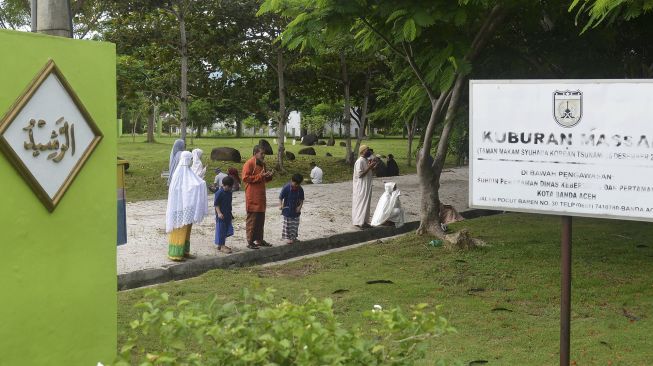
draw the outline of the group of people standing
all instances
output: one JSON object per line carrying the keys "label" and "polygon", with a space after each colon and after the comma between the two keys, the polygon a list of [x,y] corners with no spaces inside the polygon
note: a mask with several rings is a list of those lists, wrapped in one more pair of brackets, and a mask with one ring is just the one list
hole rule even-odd
{"label": "group of people standing", "polygon": [[[168,201],[166,213],[166,231],[169,235],[168,257],[172,260],[179,261],[193,257],[190,253],[190,236],[192,225],[200,223],[208,213],[208,188],[204,178],[207,169],[201,163],[202,150],[196,149],[191,152],[185,151],[185,144],[183,140],[176,140],[171,151],[168,182]],[[247,248],[254,249],[273,246],[264,239],[264,231],[266,204],[266,183],[272,180],[275,173],[274,169],[268,169],[264,161],[265,157],[264,149],[256,145],[253,150],[253,156],[243,164],[242,180],[245,185],[246,226]],[[234,234],[233,224],[232,193],[240,184],[236,168],[229,168],[229,174],[220,176],[220,172],[216,171],[214,207],[216,221],[215,242],[220,252],[231,253],[232,249],[226,245],[226,238]],[[290,245],[297,240],[300,216],[304,200],[304,194],[301,184],[304,178],[299,174],[294,174],[289,182],[281,190],[279,197],[279,208],[283,217],[282,238]]]}
{"label": "group of people standing", "polygon": [[[192,226],[201,222],[208,214],[208,187],[205,181],[206,167],[201,163],[202,149],[195,149],[191,152],[185,151],[185,144],[183,140],[176,140],[171,151],[168,182],[168,201],[166,213],[166,231],[169,235],[168,257],[172,260],[179,261],[193,257],[190,253],[190,237]],[[395,183],[389,182],[384,185],[385,190],[370,221],[370,209],[372,192],[373,172],[378,163],[368,145],[361,145],[359,151],[359,157],[354,164],[353,175],[352,208],[352,224],[360,228],[383,225],[394,225],[398,227],[404,224],[404,213],[399,200],[400,193]],[[274,169],[268,169],[265,163],[265,150],[258,145],[254,147],[252,157],[245,162],[242,169],[242,181],[245,190],[246,230],[247,249],[273,246],[263,239],[267,204],[266,195],[266,184],[272,180],[275,174]],[[240,178],[235,168],[229,168],[228,174],[222,173],[219,168],[211,191],[215,193],[213,206],[216,220],[215,233],[215,243],[220,252],[231,253],[232,249],[226,245],[226,239],[234,234],[232,205],[233,191],[240,189]],[[302,186],[303,178],[301,174],[294,174],[290,182],[284,185],[279,194],[279,210],[283,217],[282,238],[288,245],[297,241],[300,217],[305,198]],[[322,183],[323,171],[312,161],[310,178],[312,183],[317,184]]]}

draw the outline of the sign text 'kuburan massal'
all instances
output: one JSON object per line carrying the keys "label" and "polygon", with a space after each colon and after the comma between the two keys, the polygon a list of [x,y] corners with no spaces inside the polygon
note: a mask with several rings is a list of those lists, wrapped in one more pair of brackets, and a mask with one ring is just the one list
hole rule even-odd
{"label": "sign text 'kuburan massal'", "polygon": [[649,80],[527,80],[496,81],[470,81],[470,207],[553,214],[653,221],[653,82]]}

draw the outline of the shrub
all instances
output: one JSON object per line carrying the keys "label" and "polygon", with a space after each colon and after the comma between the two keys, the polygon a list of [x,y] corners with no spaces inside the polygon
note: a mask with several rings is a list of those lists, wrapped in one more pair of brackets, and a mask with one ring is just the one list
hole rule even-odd
{"label": "shrub", "polygon": [[[140,318],[131,322],[130,336],[120,352],[116,365],[138,364],[143,365],[343,365],[412,365],[414,361],[424,357],[427,340],[454,331],[446,320],[425,304],[415,305],[407,315],[399,309],[385,310],[378,306],[363,314],[368,324],[348,329],[338,322],[334,313],[331,299],[319,300],[307,294],[300,304],[275,300],[274,289],[267,289],[263,294],[252,295],[244,289],[240,300],[219,305],[215,296],[209,303],[195,304],[185,300],[170,305],[168,293],[160,293],[155,290],[147,293],[144,301],[135,305],[142,310]],[[143,342],[148,336],[159,340],[158,350],[145,349]]]}

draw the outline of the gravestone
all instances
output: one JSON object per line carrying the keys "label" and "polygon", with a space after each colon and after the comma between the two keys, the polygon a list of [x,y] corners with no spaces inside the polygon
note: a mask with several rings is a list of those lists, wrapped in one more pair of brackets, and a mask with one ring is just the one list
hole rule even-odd
{"label": "gravestone", "polygon": [[287,160],[295,160],[295,156],[294,153],[293,153],[289,151],[285,151],[285,156]]}
{"label": "gravestone", "polygon": [[304,148],[300,150],[299,150],[298,154],[303,155],[316,155],[316,153],[315,149],[311,147],[306,147],[308,148]]}
{"label": "gravestone", "polygon": [[324,146],[328,144],[324,141],[322,140],[321,140],[318,142],[318,145]]}
{"label": "gravestone", "polygon": [[241,162],[241,157],[240,152],[236,149],[228,147],[220,147],[214,148],[211,152],[211,160],[216,161],[226,161]]}
{"label": "gravestone", "polygon": [[314,134],[308,134],[304,136],[303,136],[301,144],[306,146],[310,146],[314,145],[317,141],[318,139],[316,135]]}
{"label": "gravestone", "polygon": [[116,171],[116,68],[115,45],[107,43],[83,41],[24,32],[0,31],[0,44],[10,52],[0,59],[0,117],[0,172],[4,194],[0,208],[0,221],[3,228],[3,255],[7,262],[0,270],[4,295],[0,304],[2,350],[0,365],[93,365],[113,361],[117,348],[116,245],[117,240]]}
{"label": "gravestone", "polygon": [[347,146],[345,142],[343,141],[342,140],[339,144],[340,147],[345,147]]}

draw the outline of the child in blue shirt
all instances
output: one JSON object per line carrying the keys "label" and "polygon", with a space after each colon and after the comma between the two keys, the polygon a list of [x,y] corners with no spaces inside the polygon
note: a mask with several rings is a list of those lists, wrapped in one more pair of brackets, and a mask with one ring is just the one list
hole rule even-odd
{"label": "child in blue shirt", "polygon": [[294,174],[291,179],[291,182],[286,184],[282,189],[279,196],[280,202],[280,209],[283,216],[282,239],[286,240],[286,244],[291,244],[297,240],[300,215],[301,215],[301,210],[304,200],[304,192],[301,186],[303,179],[302,175],[298,174]]}
{"label": "child in blue shirt", "polygon": [[214,205],[216,216],[216,222],[215,243],[218,247],[218,251],[228,254],[232,252],[231,248],[225,245],[227,237],[232,236],[234,232],[232,222],[233,218],[232,211],[232,194],[233,178],[227,176],[222,179],[222,185],[215,194]]}

